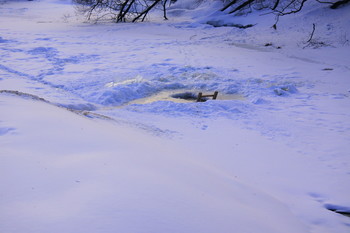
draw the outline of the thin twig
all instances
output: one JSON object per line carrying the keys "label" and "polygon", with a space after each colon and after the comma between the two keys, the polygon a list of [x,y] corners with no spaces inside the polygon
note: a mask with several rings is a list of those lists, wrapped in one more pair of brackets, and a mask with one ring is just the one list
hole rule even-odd
{"label": "thin twig", "polygon": [[311,42],[312,38],[313,40],[314,31],[315,33],[315,29],[316,27],[314,22],[313,24],[313,29],[310,36],[309,41],[308,39],[307,43]]}

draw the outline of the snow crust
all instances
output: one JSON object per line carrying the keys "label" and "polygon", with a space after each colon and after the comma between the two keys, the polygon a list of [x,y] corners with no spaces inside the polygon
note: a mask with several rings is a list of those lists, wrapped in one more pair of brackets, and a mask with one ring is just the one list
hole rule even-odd
{"label": "snow crust", "polygon": [[[42,0],[38,1],[7,1],[0,6],[0,232],[27,233],[50,232],[104,232],[249,232],[276,233],[287,232],[347,233],[350,228],[350,218],[339,213],[350,211],[350,169],[349,144],[350,138],[350,42],[350,5],[334,10],[316,2],[308,2],[300,13],[281,17],[276,30],[270,27],[275,23],[275,17],[267,12],[255,11],[248,15],[234,16],[217,11],[222,6],[220,1],[197,1],[179,0],[169,8],[169,21],[163,21],[155,11],[148,22],[135,24],[87,23],[76,14],[69,0]],[[171,95],[188,92],[219,93],[218,99],[199,103],[172,100]],[[316,27],[313,43],[307,43],[314,23]],[[244,30],[235,25],[255,25]]]}

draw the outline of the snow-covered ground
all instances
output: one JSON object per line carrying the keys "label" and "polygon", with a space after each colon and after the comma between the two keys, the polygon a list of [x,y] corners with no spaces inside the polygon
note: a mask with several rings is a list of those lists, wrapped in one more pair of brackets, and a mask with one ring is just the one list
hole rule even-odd
{"label": "snow-covered ground", "polygon": [[[246,16],[234,17],[212,12],[219,4],[208,1],[198,6],[190,1],[180,0],[169,9],[169,22],[155,16],[148,22],[135,24],[87,23],[80,17],[75,15],[74,7],[66,0],[44,0],[40,1],[10,1],[0,5],[0,233],[77,232],[107,233],[112,232],[239,232],[243,233],[260,232],[290,232],[345,233],[350,231],[350,218],[330,210],[350,212],[350,97],[350,5],[332,11],[325,5],[311,2],[298,14],[281,17],[275,31],[271,26],[275,23],[274,15],[255,12]],[[195,93],[211,94],[215,91],[219,92],[218,99],[199,103],[172,98],[172,94]],[[255,26],[245,29],[215,26],[230,23]],[[314,22],[316,26],[312,44],[307,44]]]}

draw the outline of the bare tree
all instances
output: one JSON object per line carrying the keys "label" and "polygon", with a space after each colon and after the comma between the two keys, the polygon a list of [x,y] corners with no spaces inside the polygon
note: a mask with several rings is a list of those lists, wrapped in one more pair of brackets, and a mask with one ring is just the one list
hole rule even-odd
{"label": "bare tree", "polygon": [[[107,19],[116,22],[131,22],[144,21],[151,10],[155,9],[162,10],[164,19],[168,19],[166,14],[167,4],[169,1],[169,5],[177,0],[73,0],[76,4],[77,9],[81,14],[85,15],[88,20],[96,20]],[[302,10],[306,2],[312,0],[225,0],[224,6],[220,10],[229,14],[246,13],[254,9],[270,9],[272,13],[276,15],[276,22],[273,26],[276,30],[280,15],[281,16],[298,13]],[[318,2],[324,4],[329,4],[331,9],[336,9],[346,4],[350,3],[350,0],[315,0]]]}
{"label": "bare tree", "polygon": [[166,12],[166,6],[167,0],[73,0],[76,5],[77,11],[82,14],[86,16],[87,20],[95,20],[97,21],[103,19],[111,20],[115,22],[131,22],[144,21],[148,14],[152,9],[156,8],[156,6],[161,4],[164,12],[164,19],[167,19]]}
{"label": "bare tree", "polygon": [[[220,11],[228,12],[228,14],[232,14],[246,12],[252,8],[259,9],[265,8],[270,9],[272,13],[276,15],[276,22],[273,26],[273,28],[277,28],[276,26],[280,16],[297,13],[301,11],[308,0],[229,0]],[[350,3],[350,0],[336,0],[338,1],[330,0],[326,0],[324,1],[320,0],[316,0],[317,2],[325,4],[330,4],[330,9],[336,9],[342,5]]]}
{"label": "bare tree", "polygon": [[[268,8],[272,10],[272,11],[281,15],[291,14],[299,12],[303,7],[307,0],[229,0],[220,11],[225,11],[229,8],[229,14],[232,14],[244,10],[248,8],[255,7],[258,5],[261,6],[258,8]],[[337,0],[339,1],[330,0],[328,1],[316,0],[317,2],[331,5],[330,8],[335,9],[345,4],[350,3],[350,0]]]}

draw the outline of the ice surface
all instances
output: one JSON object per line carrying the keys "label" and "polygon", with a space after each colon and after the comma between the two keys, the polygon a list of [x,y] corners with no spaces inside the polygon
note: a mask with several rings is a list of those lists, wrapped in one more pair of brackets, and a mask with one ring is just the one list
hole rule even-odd
{"label": "ice surface", "polygon": [[[170,20],[165,22],[154,12],[149,22],[137,24],[87,23],[75,13],[70,1],[45,0],[41,1],[10,1],[0,5],[0,174],[0,232],[102,232],[294,232],[341,233],[349,232],[350,218],[331,211],[348,211],[350,186],[349,179],[350,104],[349,5],[334,11],[316,2],[307,2],[301,13],[281,17],[276,31],[271,27],[275,21],[274,15],[255,12],[246,16],[231,16],[212,10],[220,8],[221,1],[199,1],[179,0],[169,8]],[[189,92],[213,93],[219,91],[218,99],[204,102],[174,101],[173,94]],[[316,25],[314,44],[306,44],[314,22]],[[213,27],[208,21],[214,21],[227,27]],[[255,25],[244,29],[229,25]]]}

